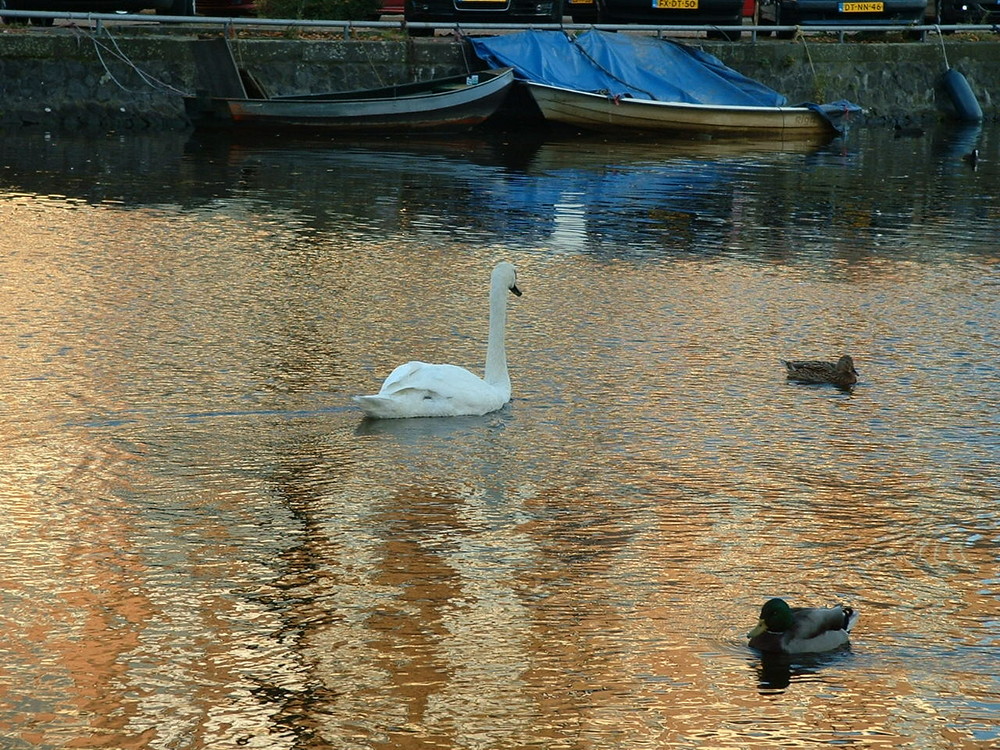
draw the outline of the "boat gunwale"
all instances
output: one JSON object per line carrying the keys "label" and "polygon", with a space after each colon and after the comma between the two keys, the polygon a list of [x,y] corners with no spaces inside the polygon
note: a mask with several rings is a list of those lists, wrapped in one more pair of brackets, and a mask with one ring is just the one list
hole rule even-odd
{"label": "boat gunwale", "polygon": [[619,104],[634,103],[644,106],[649,105],[656,105],[662,107],[673,107],[698,110],[709,110],[721,112],[732,111],[754,113],[768,113],[817,114],[814,110],[808,107],[792,105],[788,106],[719,105],[715,104],[703,104],[688,102],[678,102],[639,98],[630,96],[612,96],[595,92],[585,91],[531,81],[522,81],[530,87],[536,87],[566,92],[575,95],[580,95]]}
{"label": "boat gunwale", "polygon": [[530,81],[523,81],[547,121],[603,132],[635,132],[698,135],[728,138],[796,138],[833,135],[837,130],[831,121],[813,108],[798,106],[705,105],[683,102],[667,102],[626,97],[617,99],[611,96]]}
{"label": "boat gunwale", "polygon": [[[410,82],[384,87],[336,92],[296,95],[282,95],[262,98],[242,97],[220,97],[228,101],[295,102],[332,102],[380,102],[419,99],[451,95],[461,92],[477,90],[509,80],[512,84],[514,80],[513,68],[506,67],[485,70],[423,81]],[[434,91],[427,88],[465,80],[471,75],[489,75],[488,79],[459,86],[453,89]],[[415,93],[389,95],[398,89],[411,90]]]}

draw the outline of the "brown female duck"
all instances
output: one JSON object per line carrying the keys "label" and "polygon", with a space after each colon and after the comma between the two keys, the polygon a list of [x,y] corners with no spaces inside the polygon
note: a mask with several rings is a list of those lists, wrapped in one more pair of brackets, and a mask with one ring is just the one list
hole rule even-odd
{"label": "brown female duck", "polygon": [[806,361],[782,361],[787,369],[787,379],[807,383],[831,383],[842,388],[847,388],[855,384],[859,378],[851,357],[845,354],[835,363],[831,362],[810,360]]}

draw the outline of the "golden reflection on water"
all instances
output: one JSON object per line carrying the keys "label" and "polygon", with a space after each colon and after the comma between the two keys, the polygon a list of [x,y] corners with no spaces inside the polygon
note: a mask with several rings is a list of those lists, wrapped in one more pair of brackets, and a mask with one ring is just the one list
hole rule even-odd
{"label": "golden reflection on water", "polygon": [[[997,735],[996,485],[995,291],[986,261],[895,258],[843,241],[829,257],[784,252],[604,258],[501,243],[483,246],[335,233],[285,205],[266,210],[251,196],[183,212],[167,205],[132,210],[18,196],[3,205],[0,379],[4,382],[1,579],[7,660],[0,676],[0,736],[13,747],[268,748],[708,747],[763,748],[841,744],[887,747],[984,747]],[[517,261],[524,296],[511,303],[509,346],[515,401],[483,418],[365,423],[347,397],[370,390],[395,364],[415,356],[482,367],[487,269],[500,256]],[[761,660],[744,646],[762,600],[774,595],[819,605],[845,599],[863,611],[851,651],[785,661]],[[785,383],[778,358],[834,355],[854,353],[862,381],[852,393]],[[745,196],[733,242],[758,223],[752,196]]]}

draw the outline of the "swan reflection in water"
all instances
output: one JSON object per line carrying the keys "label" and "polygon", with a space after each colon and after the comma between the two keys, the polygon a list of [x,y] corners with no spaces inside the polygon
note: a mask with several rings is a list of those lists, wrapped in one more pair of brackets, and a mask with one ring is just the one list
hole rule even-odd
{"label": "swan reflection in water", "polygon": [[360,421],[354,432],[355,436],[377,436],[390,435],[395,437],[403,444],[417,444],[423,442],[428,438],[450,438],[493,430],[502,429],[504,425],[503,416],[511,410],[509,403],[501,409],[482,416],[463,416],[446,418],[428,417],[401,419],[379,419],[365,418]]}

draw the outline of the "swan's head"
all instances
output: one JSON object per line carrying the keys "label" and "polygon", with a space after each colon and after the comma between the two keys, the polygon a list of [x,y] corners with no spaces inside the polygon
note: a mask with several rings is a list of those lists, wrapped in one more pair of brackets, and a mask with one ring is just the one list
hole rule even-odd
{"label": "swan's head", "polygon": [[496,266],[493,271],[491,277],[491,285],[494,287],[499,287],[507,289],[517,296],[521,296],[521,292],[516,285],[516,270],[513,264],[503,261]]}

